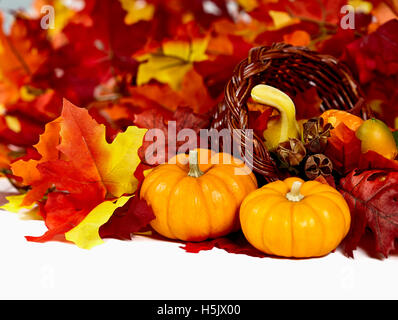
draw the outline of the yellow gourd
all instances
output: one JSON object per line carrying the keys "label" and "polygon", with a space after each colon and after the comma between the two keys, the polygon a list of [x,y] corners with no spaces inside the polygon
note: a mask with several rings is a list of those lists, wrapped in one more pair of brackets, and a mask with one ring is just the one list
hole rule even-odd
{"label": "yellow gourd", "polygon": [[280,119],[276,120],[270,120],[266,129],[263,133],[266,148],[271,151],[277,148],[280,143],[289,140],[289,138],[298,138],[299,134],[299,127],[296,118],[296,113],[295,106],[290,97],[278,89],[264,84],[261,84],[254,87],[251,92],[251,96],[254,101],[258,103],[267,105],[276,108],[280,113]]}
{"label": "yellow gourd", "polygon": [[295,257],[300,258],[322,256],[327,254],[336,248],[348,232],[351,220],[349,208],[342,195],[331,186],[314,181],[305,182],[298,178],[289,178],[283,181],[278,181],[270,183],[248,195],[241,205],[240,214],[241,227],[246,238],[256,248],[268,254],[286,257]]}
{"label": "yellow gourd", "polygon": [[364,154],[369,151],[373,151],[378,153],[386,158],[391,160],[395,159],[398,153],[398,149],[393,135],[391,131],[387,125],[383,122],[377,119],[368,119],[360,126],[356,133],[357,138],[361,140],[361,149]]}

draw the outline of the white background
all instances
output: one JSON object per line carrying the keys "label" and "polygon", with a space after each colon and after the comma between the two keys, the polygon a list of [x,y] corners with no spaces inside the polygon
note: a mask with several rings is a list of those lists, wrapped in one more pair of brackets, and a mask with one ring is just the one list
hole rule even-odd
{"label": "white background", "polygon": [[[28,220],[26,214],[0,211],[0,299],[244,299],[398,299],[398,256],[383,260],[371,258],[360,250],[355,252],[355,259],[346,258],[339,250],[321,258],[298,260],[271,258],[256,258],[243,255],[231,254],[219,249],[201,252],[197,254],[187,253],[179,247],[181,244],[151,239],[137,235],[130,241],[107,239],[105,243],[90,250],[83,250],[72,244],[60,242],[36,243],[26,241],[24,235],[41,235],[46,229],[42,220]],[[0,181],[2,191],[6,191],[4,178]]]}
{"label": "white background", "polygon": [[3,29],[8,33],[9,30],[13,20],[14,20],[12,12],[12,10],[21,10],[27,13],[31,12],[31,6],[32,0],[0,0],[0,10],[2,13],[4,21],[3,22]]}

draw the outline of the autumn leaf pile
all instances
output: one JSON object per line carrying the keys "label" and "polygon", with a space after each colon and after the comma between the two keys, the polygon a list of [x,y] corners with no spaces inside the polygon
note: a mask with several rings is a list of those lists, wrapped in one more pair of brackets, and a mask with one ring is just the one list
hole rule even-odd
{"label": "autumn leaf pile", "polygon": [[[102,242],[102,238],[130,239],[133,232],[143,231],[154,216],[150,209],[136,195],[148,166],[143,156],[146,147],[143,138],[147,129],[158,128],[166,132],[166,122],[174,119],[178,130],[185,128],[198,130],[209,126],[212,111],[223,98],[224,88],[235,67],[253,47],[280,42],[303,46],[337,57],[348,65],[353,72],[376,116],[393,128],[398,126],[398,5],[394,0],[344,1],[309,0],[303,1],[275,0],[169,0],[85,0],[81,6],[72,6],[61,0],[35,0],[34,5],[35,16],[22,11],[14,12],[15,19],[8,33],[0,31],[0,165],[3,173],[23,194],[10,198],[8,209],[37,206],[48,230],[42,235],[26,237],[31,241],[41,242],[63,238],[85,248],[90,248]],[[397,235],[398,164],[371,153],[362,155],[355,135],[348,128],[340,127],[330,139],[328,149],[343,179],[338,186],[352,208],[354,223],[345,245],[346,252],[351,255],[367,228],[374,233],[377,250],[387,256],[393,248]],[[298,108],[301,118],[309,118],[320,102],[314,91],[302,95]],[[341,8],[347,3],[355,8],[355,29],[344,29],[340,26]],[[55,10],[55,29],[41,28],[42,5],[52,5]],[[230,253],[248,250],[231,249],[231,241],[218,240],[209,247],[227,242]]]}

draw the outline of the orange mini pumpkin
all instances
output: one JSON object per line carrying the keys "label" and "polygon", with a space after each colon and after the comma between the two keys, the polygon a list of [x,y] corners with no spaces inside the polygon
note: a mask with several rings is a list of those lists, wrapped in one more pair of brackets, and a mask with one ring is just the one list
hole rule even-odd
{"label": "orange mini pumpkin", "polygon": [[266,253],[279,256],[299,258],[321,256],[325,255],[336,248],[349,231],[351,218],[349,208],[342,195],[331,186],[314,181],[305,182],[298,178],[289,178],[283,181],[278,181],[270,183],[248,195],[241,205],[240,214],[241,227],[246,238],[256,248]]}
{"label": "orange mini pumpkin", "polygon": [[201,241],[222,236],[239,229],[239,207],[246,195],[257,188],[256,178],[246,165],[242,162],[225,153],[216,154],[208,150],[201,149],[190,152],[189,156],[180,153],[166,164],[158,165],[144,180],[140,193],[141,198],[145,199],[152,208],[156,218],[151,222],[151,226],[160,234],[168,238],[189,241]]}

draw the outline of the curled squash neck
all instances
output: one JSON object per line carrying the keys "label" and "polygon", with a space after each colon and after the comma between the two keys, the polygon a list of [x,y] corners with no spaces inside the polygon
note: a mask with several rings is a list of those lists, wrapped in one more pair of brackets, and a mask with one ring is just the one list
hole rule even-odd
{"label": "curled squash neck", "polygon": [[188,157],[189,165],[189,169],[188,176],[192,177],[197,178],[203,175],[204,173],[200,170],[198,160],[198,151],[196,150],[190,150],[189,153],[189,159]]}
{"label": "curled squash neck", "polygon": [[302,187],[302,182],[298,181],[295,181],[293,184],[290,192],[286,194],[286,198],[290,201],[294,202],[298,202],[302,200],[304,197],[305,196],[300,193],[301,185]]}
{"label": "curled squash neck", "polygon": [[274,87],[262,84],[259,84],[254,87],[251,92],[251,96],[254,101],[261,104],[270,106],[276,109],[280,112],[280,119],[274,123],[270,122],[267,129],[263,133],[265,139],[265,143],[268,149],[272,150],[276,149],[279,143],[286,141],[290,138],[297,138],[299,135],[299,130],[296,118],[296,111],[294,103],[288,95]]}

